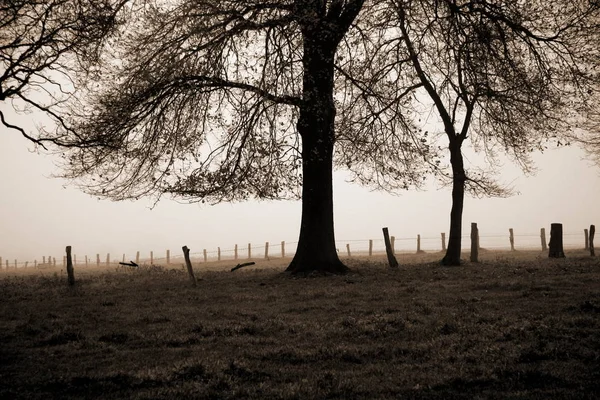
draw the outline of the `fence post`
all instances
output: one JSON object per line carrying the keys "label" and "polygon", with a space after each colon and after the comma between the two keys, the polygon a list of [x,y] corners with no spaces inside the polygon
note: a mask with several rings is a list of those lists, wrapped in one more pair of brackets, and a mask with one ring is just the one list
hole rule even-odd
{"label": "fence post", "polygon": [[594,241],[595,229],[595,225],[591,225],[590,227],[589,236],[589,246],[590,254],[591,256],[595,256],[594,244],[593,239]]}
{"label": "fence post", "polygon": [[18,263],[16,258],[14,261],[14,268],[17,269],[17,265]]}
{"label": "fence post", "polygon": [[154,265],[153,255],[153,251],[150,251],[150,264],[153,265]]}
{"label": "fence post", "polygon": [[[34,260],[34,268],[37,268],[37,260]],[[7,266],[8,268],[8,265]]]}
{"label": "fence post", "polygon": [[446,251],[446,239],[445,234],[443,231],[441,234],[442,250],[442,251]]}
{"label": "fence post", "polygon": [[28,261],[26,261],[25,264],[25,268],[29,267],[28,266]]}
{"label": "fence post", "polygon": [[390,241],[392,253],[393,254],[395,255],[395,236],[391,236],[390,239]]}
{"label": "fence post", "polygon": [[549,258],[564,258],[565,256],[563,246],[563,228],[561,223],[552,223],[551,226],[550,238],[549,247]]}
{"label": "fence post", "polygon": [[541,241],[542,251],[546,251],[547,249],[546,235],[545,228],[541,228],[540,231],[540,235]]}
{"label": "fence post", "polygon": [[248,243],[248,259],[252,258],[251,257],[251,243]]}
{"label": "fence post", "polygon": [[220,247],[218,247],[217,252],[217,260],[220,261],[221,261],[221,251]]}
{"label": "fence post", "polygon": [[9,261],[7,260],[5,260],[6,266],[7,271],[9,268]]}
{"label": "fence post", "polygon": [[106,266],[109,266],[110,264],[110,253],[107,253],[106,260]]}
{"label": "fence post", "polygon": [[515,251],[514,244],[514,233],[513,228],[509,228],[509,240],[511,248],[511,251]]}
{"label": "fence post", "polygon": [[85,266],[88,267],[88,257],[86,254],[85,259]]}
{"label": "fence post", "polygon": [[268,253],[269,249],[269,242],[265,242],[265,257],[263,258],[268,259],[269,259]]}
{"label": "fence post", "polygon": [[203,255],[204,261],[206,264],[207,260],[207,250],[205,249],[203,249]]}
{"label": "fence post", "polygon": [[170,250],[166,250],[166,261],[167,265],[170,264]]}
{"label": "fence post", "polygon": [[185,262],[187,267],[188,274],[191,282],[193,286],[196,286],[197,284],[196,280],[189,255],[190,250],[187,246],[183,246],[182,248],[184,255]]}
{"label": "fence post", "polygon": [[71,257],[71,246],[66,246],[66,256],[67,266],[66,266],[68,277],[68,282],[69,286],[73,286],[75,284],[74,273],[73,265]]}
{"label": "fence post", "polygon": [[139,264],[140,253],[138,250],[136,253],[136,264],[140,265]]}
{"label": "fence post", "polygon": [[369,241],[369,257],[373,256],[372,255],[373,245],[373,241],[371,238]]}
{"label": "fence post", "polygon": [[41,263],[46,264],[46,256],[43,256],[43,262]]}
{"label": "fence post", "polygon": [[97,253],[96,261],[97,263],[98,268],[100,265],[100,257],[99,253]]}
{"label": "fence post", "polygon": [[352,257],[351,256],[350,244],[346,244],[346,246],[348,257]]}
{"label": "fence post", "polygon": [[417,236],[417,254],[422,252],[421,247],[421,238],[419,233]]}
{"label": "fence post", "polygon": [[477,223],[471,223],[471,250],[470,261],[473,262],[478,262],[479,238],[479,234],[478,230]]}
{"label": "fence post", "polygon": [[386,227],[382,228],[384,237],[384,242],[385,244],[388,261],[390,268],[398,268],[398,263],[395,257],[391,243],[389,235],[388,229],[389,228]]}
{"label": "fence post", "polygon": [[281,257],[284,258],[285,256],[285,241],[281,241]]}
{"label": "fence post", "polygon": [[234,260],[237,260],[238,258],[238,246],[239,245],[235,244],[234,249]]}
{"label": "fence post", "polygon": [[589,240],[588,229],[584,229],[584,235],[585,245],[584,250],[588,250],[589,248]]}
{"label": "fence post", "polygon": [[53,256],[53,266],[56,267],[56,260]]}

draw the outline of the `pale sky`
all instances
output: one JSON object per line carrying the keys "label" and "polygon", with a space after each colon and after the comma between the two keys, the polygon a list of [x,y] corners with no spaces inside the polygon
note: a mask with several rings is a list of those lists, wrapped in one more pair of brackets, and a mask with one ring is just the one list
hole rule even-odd
{"label": "pale sky", "polygon": [[[236,243],[240,246],[240,256],[245,253],[248,242],[260,247],[269,240],[272,254],[278,254],[280,241],[297,242],[302,208],[299,201],[250,202],[215,205],[180,204],[165,197],[153,210],[151,200],[115,202],[93,198],[72,187],[63,187],[67,182],[49,176],[56,172],[53,156],[31,153],[33,146],[18,133],[1,127],[0,132],[0,218],[2,225],[0,232],[0,256],[4,260],[32,261],[50,255],[61,261],[66,245],[71,245],[80,262],[86,254],[94,260],[97,252],[103,261],[108,253],[119,260],[124,252],[131,260],[139,250],[143,259],[153,250],[156,257],[163,257],[167,248],[174,255],[180,254],[182,245],[187,245],[193,253],[201,253],[203,248],[211,251],[232,249]],[[545,227],[548,233],[551,222],[563,222],[566,236],[564,245],[583,242],[583,230],[593,223],[600,224],[600,169],[583,160],[583,152],[574,146],[534,155],[538,173],[532,177],[526,177],[514,166],[507,162],[500,177],[503,182],[512,184],[520,194],[504,199],[480,199],[466,198],[463,220],[463,235],[468,236],[471,222],[478,222],[482,247],[508,246],[508,228],[514,228],[516,235],[533,235],[526,238],[516,238],[516,246],[525,241],[537,247],[540,227]],[[396,249],[416,250],[416,235],[421,233],[423,249],[440,249],[440,232],[449,232],[450,188],[436,188],[435,183],[426,191],[408,191],[399,196],[373,191],[345,182],[345,173],[337,172],[334,183],[335,229],[339,249],[343,253],[347,242],[356,250],[367,248],[368,239],[376,239],[375,248],[383,248],[381,228],[385,226],[398,238]],[[22,116],[17,121],[31,127],[28,117]]]}

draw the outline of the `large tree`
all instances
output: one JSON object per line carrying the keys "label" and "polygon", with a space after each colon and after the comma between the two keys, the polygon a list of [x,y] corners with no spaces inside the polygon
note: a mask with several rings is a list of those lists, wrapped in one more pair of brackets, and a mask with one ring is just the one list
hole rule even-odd
{"label": "large tree", "polygon": [[[429,165],[422,161],[433,157],[426,140],[420,138],[410,111],[408,93],[423,84],[402,73],[408,60],[397,50],[402,40],[388,17],[393,4],[388,1],[340,0],[255,0],[247,1],[181,0],[132,2],[127,9],[131,16],[105,46],[100,57],[86,67],[78,102],[72,104],[67,130],[59,126],[58,136],[67,135],[74,149],[64,154],[67,177],[75,179],[88,193],[117,200],[168,194],[191,201],[236,201],[253,197],[263,199],[297,198],[302,187],[302,219],[297,251],[287,270],[297,274],[316,270],[343,274],[348,269],[338,258],[334,236],[332,174],[334,164],[347,168],[366,182],[391,182],[401,188],[420,182]],[[91,148],[78,148],[80,142],[98,144]]]}
{"label": "large tree", "polygon": [[[34,110],[40,111],[51,117],[56,123],[63,124],[63,118],[58,107],[71,95],[70,77],[78,61],[94,59],[96,47],[116,24],[115,16],[122,5],[121,1],[103,0],[11,0],[0,2],[0,105],[11,106],[18,112]],[[42,131],[36,137],[29,133],[17,122],[11,120],[0,106],[0,123],[6,128],[20,132],[24,137],[37,144],[44,146],[45,141],[60,144],[60,139],[46,135]]]}
{"label": "large tree", "polygon": [[598,3],[585,0],[560,1],[450,0],[396,0],[395,11],[407,56],[422,87],[417,89],[421,98],[429,98],[431,107],[439,118],[448,142],[451,169],[452,199],[449,242],[443,264],[460,265],[463,208],[465,189],[484,194],[505,195],[506,191],[487,176],[469,172],[465,166],[462,147],[467,138],[493,162],[499,151],[505,153],[527,171],[531,168],[530,152],[541,148],[548,139],[563,137],[572,131],[583,111],[590,109],[591,93],[596,90],[595,71],[600,31],[597,23],[600,10]]}

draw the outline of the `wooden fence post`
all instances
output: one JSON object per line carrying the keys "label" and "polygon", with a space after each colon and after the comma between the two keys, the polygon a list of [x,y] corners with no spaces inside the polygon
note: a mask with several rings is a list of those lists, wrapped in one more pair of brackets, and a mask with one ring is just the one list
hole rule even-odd
{"label": "wooden fence post", "polygon": [[371,238],[369,241],[369,257],[373,256],[372,255],[373,247],[373,241]]}
{"label": "wooden fence post", "polygon": [[6,266],[7,271],[9,268],[9,260],[5,260]]}
{"label": "wooden fence post", "polygon": [[234,249],[234,260],[238,260],[238,246],[239,245],[235,244]]}
{"label": "wooden fence post", "polygon": [[248,243],[248,259],[251,259],[251,243]]}
{"label": "wooden fence post", "polygon": [[107,253],[106,260],[106,266],[109,266],[110,264],[110,253]]}
{"label": "wooden fence post", "polygon": [[220,247],[218,247],[217,252],[217,260],[220,261],[221,261],[221,251]]}
{"label": "wooden fence post", "polygon": [[207,250],[205,249],[203,249],[203,255],[204,261],[206,264],[207,260]]}
{"label": "wooden fence post", "polygon": [[28,261],[26,261],[25,264],[25,268],[29,267],[28,266]]}
{"label": "wooden fence post", "polygon": [[197,285],[196,277],[195,279],[194,273],[189,255],[190,250],[187,246],[183,246],[182,248],[184,255],[185,262],[187,267],[188,274],[191,282],[193,286]]}
{"label": "wooden fence post", "polygon": [[269,249],[269,242],[265,242],[265,254],[264,258],[267,259],[269,259],[268,253]]}
{"label": "wooden fence post", "polygon": [[590,254],[591,256],[595,256],[594,244],[593,239],[594,241],[595,229],[595,225],[591,225],[590,227],[589,236],[589,246]]}
{"label": "wooden fence post", "polygon": [[34,268],[37,268],[37,260],[34,260]]}
{"label": "wooden fence post", "polygon": [[509,228],[509,240],[511,248],[511,251],[515,251],[514,244],[514,233],[513,228]]}
{"label": "wooden fence post", "polygon": [[136,262],[135,260],[136,264],[138,264],[139,266],[140,253],[138,250],[136,253]]}
{"label": "wooden fence post", "polygon": [[285,256],[285,241],[281,241],[281,257],[284,258]]}
{"label": "wooden fence post", "polygon": [[17,265],[18,263],[16,258],[14,261],[14,268],[17,269]]}
{"label": "wooden fence post", "polygon": [[123,254],[122,257],[122,261],[124,264],[125,260],[125,254]]}
{"label": "wooden fence post", "polygon": [[585,245],[584,250],[588,250],[589,248],[589,240],[588,229],[584,229],[584,237]]}
{"label": "wooden fence post", "polygon": [[53,266],[56,267],[56,258],[53,257]]}
{"label": "wooden fence post", "polygon": [[417,254],[422,253],[421,246],[421,238],[419,233],[417,236]]}
{"label": "wooden fence post", "polygon": [[546,235],[545,228],[541,228],[540,231],[540,235],[541,241],[542,251],[546,251],[547,249]]}
{"label": "wooden fence post", "polygon": [[46,264],[46,256],[43,256],[43,262],[41,263]]}
{"label": "wooden fence post", "polygon": [[563,228],[561,223],[552,223],[551,228],[549,246],[549,258],[564,258],[565,256],[563,248]]}
{"label": "wooden fence post", "polygon": [[150,264],[153,265],[154,265],[153,252],[154,251],[150,251]]}
{"label": "wooden fence post", "polygon": [[71,257],[71,246],[66,246],[66,254],[67,266],[66,266],[68,277],[68,282],[69,286],[73,286],[75,284],[74,271],[73,265]]}
{"label": "wooden fence post", "polygon": [[389,235],[388,229],[389,228],[386,227],[382,228],[384,237],[384,242],[385,244],[388,261],[390,268],[398,268],[399,265],[397,260],[395,257]]}
{"label": "wooden fence post", "polygon": [[96,261],[97,265],[98,268],[100,265],[100,255],[97,253]]}
{"label": "wooden fence post", "polygon": [[167,265],[170,264],[170,250],[166,250],[166,261]]}
{"label": "wooden fence post", "polygon": [[391,236],[390,239],[390,241],[392,253],[393,254],[395,255],[395,236]]}
{"label": "wooden fence post", "polygon": [[85,266],[88,267],[88,257],[86,254],[85,259]]}
{"label": "wooden fence post", "polygon": [[352,257],[351,256],[350,244],[346,244],[346,246],[348,257]]}
{"label": "wooden fence post", "polygon": [[442,231],[441,235],[442,251],[446,251],[446,239],[444,231],[443,233]]}
{"label": "wooden fence post", "polygon": [[470,261],[473,262],[478,262],[479,238],[479,234],[478,230],[477,223],[471,223],[471,250]]}

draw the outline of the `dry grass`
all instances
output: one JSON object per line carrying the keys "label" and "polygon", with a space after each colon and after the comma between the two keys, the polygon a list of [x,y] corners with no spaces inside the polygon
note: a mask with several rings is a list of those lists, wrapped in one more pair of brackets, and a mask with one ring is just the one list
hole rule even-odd
{"label": "dry grass", "polygon": [[570,252],[564,260],[549,260],[536,252],[482,253],[482,263],[448,268],[437,265],[441,254],[400,255],[401,269],[387,270],[383,260],[347,259],[354,272],[344,276],[294,278],[282,273],[281,261],[262,262],[232,273],[223,270],[234,266],[234,261],[196,270],[202,280],[192,289],[184,270],[155,267],[134,270],[76,270],[77,287],[69,289],[62,271],[0,273],[0,399],[65,399],[282,398],[289,399],[328,398],[508,399],[595,398],[600,391],[600,263],[581,252]]}

